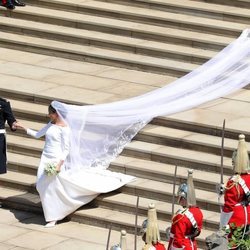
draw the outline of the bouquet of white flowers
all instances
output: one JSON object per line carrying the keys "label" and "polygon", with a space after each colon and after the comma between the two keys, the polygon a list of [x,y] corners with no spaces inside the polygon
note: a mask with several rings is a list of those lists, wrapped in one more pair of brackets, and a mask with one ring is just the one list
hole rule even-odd
{"label": "bouquet of white flowers", "polygon": [[56,169],[56,164],[54,163],[49,163],[45,166],[44,171],[47,176],[51,176],[59,174],[58,173],[58,171]]}

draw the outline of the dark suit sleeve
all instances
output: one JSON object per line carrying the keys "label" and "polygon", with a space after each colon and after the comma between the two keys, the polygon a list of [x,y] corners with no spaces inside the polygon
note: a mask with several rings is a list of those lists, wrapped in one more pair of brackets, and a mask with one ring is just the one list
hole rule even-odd
{"label": "dark suit sleeve", "polygon": [[14,129],[13,131],[12,127],[12,125],[16,120],[12,112],[12,111],[11,107],[10,102],[6,102],[5,105],[4,112],[4,116],[7,121],[7,122],[13,132],[14,131],[16,130]]}

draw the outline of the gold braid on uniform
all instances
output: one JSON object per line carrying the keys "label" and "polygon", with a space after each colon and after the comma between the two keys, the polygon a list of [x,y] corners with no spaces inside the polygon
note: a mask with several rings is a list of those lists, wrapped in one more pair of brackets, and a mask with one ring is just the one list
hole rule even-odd
{"label": "gold braid on uniform", "polygon": [[240,191],[239,187],[240,187],[239,183],[240,177],[241,179],[240,175],[236,174],[238,175],[235,175],[232,179],[233,183],[225,188],[227,190],[229,190],[235,186],[238,196],[239,199],[240,195]]}
{"label": "gold braid on uniform", "polygon": [[[177,211],[172,220],[172,225],[176,224],[178,222],[183,218],[185,213],[187,210],[187,208],[185,208],[185,209],[180,211],[180,210]],[[174,221],[174,218],[179,214],[183,215],[178,219]]]}

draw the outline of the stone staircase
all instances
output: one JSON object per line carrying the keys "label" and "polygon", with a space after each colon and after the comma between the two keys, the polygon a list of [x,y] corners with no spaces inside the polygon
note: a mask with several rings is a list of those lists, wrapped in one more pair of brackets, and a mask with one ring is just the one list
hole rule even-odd
{"label": "stone staircase", "polygon": [[[137,176],[137,180],[113,192],[101,195],[92,202],[71,215],[71,220],[107,228],[111,223],[113,229],[125,228],[130,233],[134,233],[135,207],[137,196],[139,196],[138,222],[139,228],[147,213],[147,207],[150,202],[154,202],[157,207],[162,238],[165,239],[165,228],[170,225],[172,209],[171,205],[175,164],[178,165],[176,182],[177,186],[186,180],[188,168],[194,168],[194,182],[196,189],[197,202],[204,212],[204,229],[202,234],[199,238],[199,246],[204,249],[204,238],[218,228],[219,214],[220,209],[215,191],[215,187],[220,179],[220,129],[210,129],[209,133],[197,131],[194,126],[190,130],[181,119],[177,122],[184,125],[182,129],[171,127],[171,118],[158,117],[145,127],[125,149],[119,157],[111,165],[109,169]],[[8,133],[8,164],[9,170],[7,174],[0,176],[0,201],[6,206],[42,213],[39,198],[35,189],[35,176],[44,141],[42,139],[38,140],[29,137],[20,130],[15,133]],[[13,93],[6,94],[11,102],[15,113],[20,121],[27,126],[37,130],[47,122],[47,101],[41,99],[37,102],[32,103],[32,111],[29,110],[31,97],[16,93],[15,98],[10,99]],[[231,173],[231,155],[237,144],[237,132],[226,131],[225,149],[224,166],[225,180]],[[160,120],[162,125],[156,125]],[[176,210],[179,205],[174,205]]]}
{"label": "stone staircase", "polygon": [[[28,0],[28,6],[24,8],[18,8],[11,12],[0,8],[0,44],[5,47],[73,59],[78,60],[147,71],[164,74],[168,74],[179,77],[189,72],[212,57],[241,33],[242,30],[248,27],[250,11],[244,8],[221,6],[193,1],[155,1],[130,1],[84,1],[80,3],[76,1],[38,1]],[[173,6],[176,10],[172,9],[168,6]],[[199,13],[207,13],[202,15]]]}
{"label": "stone staircase", "polygon": [[[240,34],[243,29],[248,28],[250,20],[250,4],[248,0],[211,0],[207,1],[175,0],[119,0],[99,1],[33,0],[26,0],[27,6],[10,11],[0,8],[0,46],[2,47],[75,60],[169,75],[174,78],[180,77],[191,71],[212,57]],[[154,202],[157,208],[162,238],[165,239],[165,229],[170,225],[174,167],[178,164],[177,186],[187,179],[187,168],[194,168],[194,182],[196,189],[197,202],[204,212],[204,229],[199,239],[199,247],[204,249],[204,238],[218,228],[219,214],[219,206],[214,186],[219,182],[220,160],[221,128],[212,124],[204,124],[173,117],[158,117],[145,127],[124,150],[121,155],[111,164],[109,169],[137,176],[137,180],[111,193],[99,196],[90,204],[72,214],[71,219],[80,222],[108,228],[111,223],[113,228],[118,230],[122,228],[134,233],[135,207],[137,196],[140,196],[138,226],[146,218],[148,202]],[[16,134],[8,133],[8,174],[0,176],[0,200],[4,205],[41,213],[42,211],[38,195],[35,189],[35,176],[44,141],[33,139],[18,131]],[[17,118],[31,128],[40,129],[47,121],[47,105],[54,97],[38,97],[15,91],[1,90],[1,95],[10,99]],[[226,179],[231,173],[231,155],[237,144],[238,133],[244,132],[249,141],[250,133],[227,128],[225,132],[224,171]],[[32,102],[32,111],[29,109]]]}

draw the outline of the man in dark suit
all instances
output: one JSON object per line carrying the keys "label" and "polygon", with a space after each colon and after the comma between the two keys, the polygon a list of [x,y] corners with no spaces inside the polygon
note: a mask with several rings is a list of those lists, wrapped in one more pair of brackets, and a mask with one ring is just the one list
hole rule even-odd
{"label": "man in dark suit", "polygon": [[5,127],[6,120],[11,130],[14,131],[16,130],[16,120],[12,112],[10,102],[0,97],[0,174],[3,174],[7,172],[6,161],[7,163],[6,150],[6,141],[5,132],[6,134]]}

